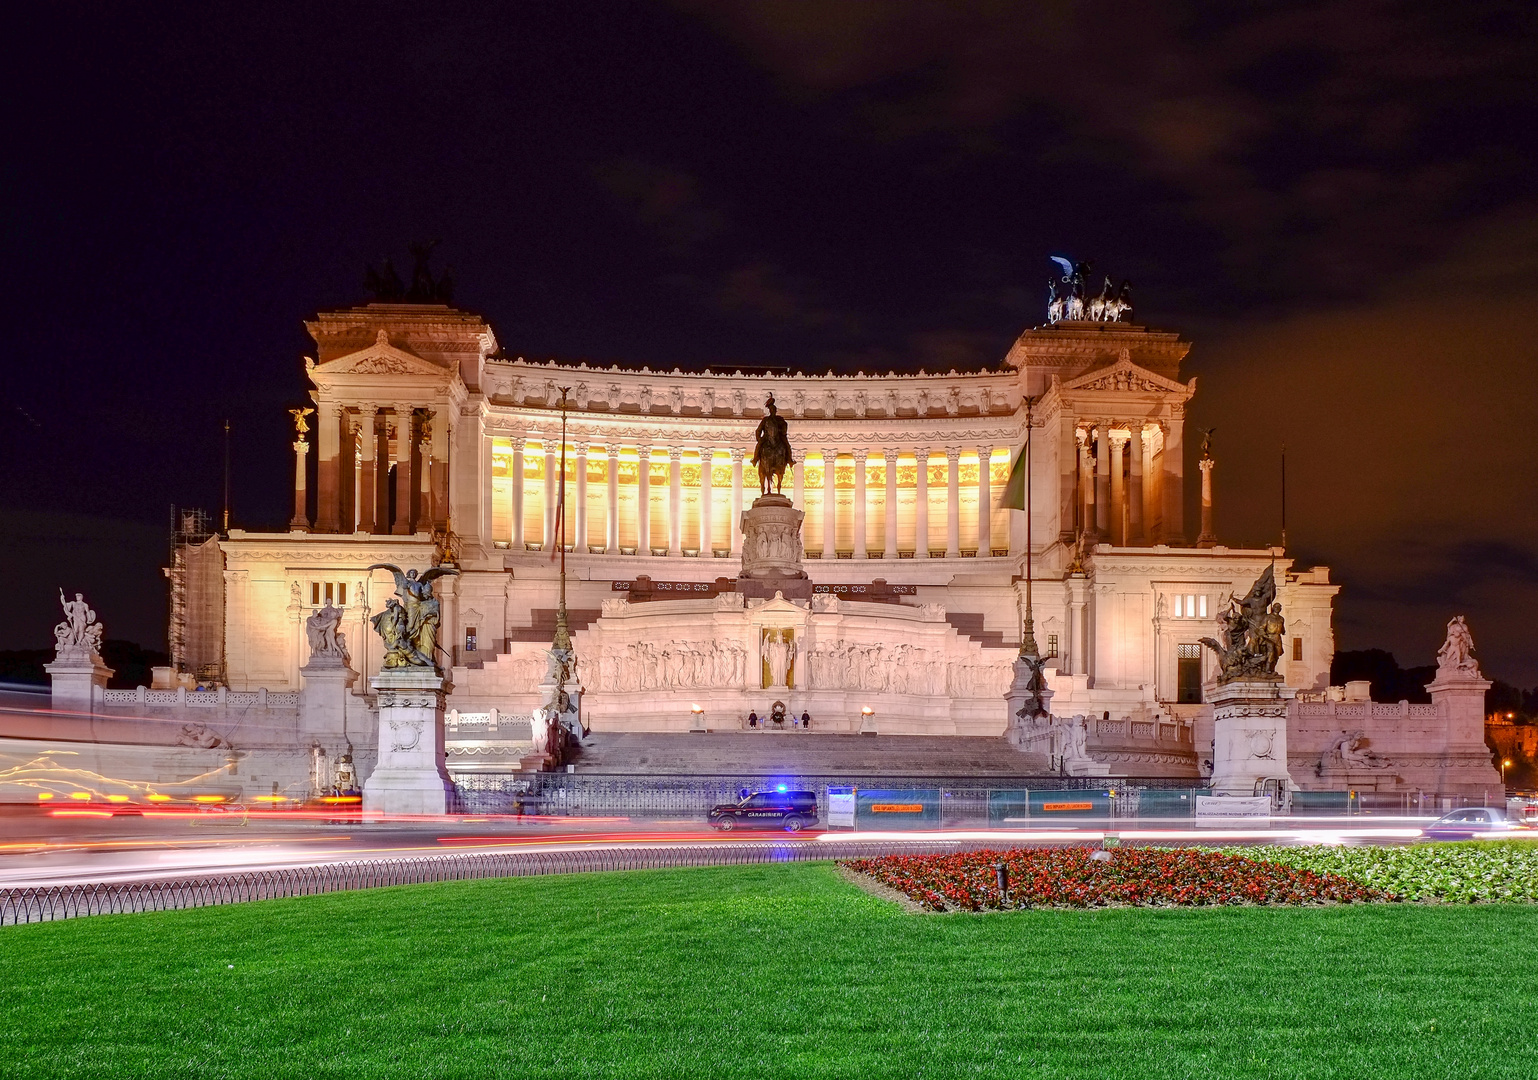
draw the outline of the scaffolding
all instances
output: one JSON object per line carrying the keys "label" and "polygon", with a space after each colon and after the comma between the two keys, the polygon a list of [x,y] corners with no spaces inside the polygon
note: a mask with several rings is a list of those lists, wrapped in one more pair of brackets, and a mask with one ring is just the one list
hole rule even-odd
{"label": "scaffolding", "polygon": [[169,583],[169,619],[168,644],[174,673],[193,676],[200,686],[226,685],[223,625],[224,593],[223,554],[205,511],[196,509],[171,507],[169,566],[164,570]]}

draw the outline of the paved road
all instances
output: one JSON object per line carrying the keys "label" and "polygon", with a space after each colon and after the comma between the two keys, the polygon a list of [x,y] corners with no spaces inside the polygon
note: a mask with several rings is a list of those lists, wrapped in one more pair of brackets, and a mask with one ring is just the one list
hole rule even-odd
{"label": "paved road", "polygon": [[374,858],[397,858],[459,852],[565,850],[599,847],[661,846],[676,847],[701,844],[823,843],[823,838],[882,841],[897,849],[914,841],[954,840],[1006,846],[1047,843],[1100,843],[1108,833],[1127,843],[1404,843],[1415,839],[1426,819],[1382,817],[1279,819],[1240,826],[1194,827],[1191,821],[1105,820],[1003,830],[904,831],[883,833],[809,830],[795,837],[780,831],[718,834],[698,820],[457,817],[376,824],[340,823],[282,813],[220,814],[161,819],[132,816],[52,817],[32,807],[0,807],[0,887],[11,887],[157,879],[244,870],[287,868]]}

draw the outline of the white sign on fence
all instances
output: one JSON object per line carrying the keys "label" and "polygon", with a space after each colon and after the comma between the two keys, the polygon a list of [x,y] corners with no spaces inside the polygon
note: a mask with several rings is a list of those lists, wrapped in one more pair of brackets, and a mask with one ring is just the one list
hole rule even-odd
{"label": "white sign on fence", "polygon": [[1195,815],[1198,824],[1215,822],[1224,823],[1237,819],[1269,821],[1273,800],[1268,796],[1256,797],[1196,796]]}
{"label": "white sign on fence", "polygon": [[855,790],[851,787],[834,788],[830,787],[828,791],[828,828],[855,828],[856,801]]}

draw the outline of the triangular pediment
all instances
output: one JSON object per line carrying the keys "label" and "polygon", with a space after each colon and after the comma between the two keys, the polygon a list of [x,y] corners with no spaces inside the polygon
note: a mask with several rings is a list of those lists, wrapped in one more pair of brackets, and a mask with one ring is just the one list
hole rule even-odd
{"label": "triangular pediment", "polygon": [[1163,377],[1135,364],[1125,350],[1113,364],[1094,369],[1061,384],[1063,391],[1110,391],[1178,394],[1186,398],[1194,391],[1194,377],[1189,385]]}
{"label": "triangular pediment", "polygon": [[317,365],[307,359],[307,368],[312,372],[326,376],[345,375],[408,375],[441,377],[447,373],[444,368],[390,343],[386,331],[380,330],[375,342],[363,349],[337,357]]}

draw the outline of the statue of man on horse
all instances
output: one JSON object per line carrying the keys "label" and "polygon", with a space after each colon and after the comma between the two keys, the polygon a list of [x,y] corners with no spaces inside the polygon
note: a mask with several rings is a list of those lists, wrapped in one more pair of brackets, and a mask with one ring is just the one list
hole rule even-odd
{"label": "statue of man on horse", "polygon": [[788,428],[785,419],[778,415],[774,399],[771,393],[766,403],[767,414],[761,421],[755,433],[756,445],[752,460],[758,472],[762,495],[781,492],[784,475],[795,464],[788,438]]}

